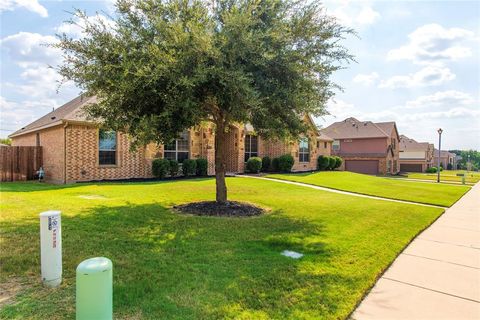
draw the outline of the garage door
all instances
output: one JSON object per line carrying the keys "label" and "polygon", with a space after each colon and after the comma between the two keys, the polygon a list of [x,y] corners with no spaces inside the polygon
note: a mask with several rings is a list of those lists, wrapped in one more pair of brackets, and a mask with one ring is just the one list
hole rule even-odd
{"label": "garage door", "polygon": [[422,172],[422,165],[420,164],[400,164],[400,171],[405,172]]}
{"label": "garage door", "polygon": [[347,160],[346,159],[345,166],[346,171],[357,172],[355,173],[374,174],[378,174],[378,160]]}

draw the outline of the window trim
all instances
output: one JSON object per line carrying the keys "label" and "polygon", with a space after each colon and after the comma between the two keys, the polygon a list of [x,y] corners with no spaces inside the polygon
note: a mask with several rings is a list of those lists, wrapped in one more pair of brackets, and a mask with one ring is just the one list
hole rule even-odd
{"label": "window trim", "polygon": [[[187,158],[183,159],[190,159],[191,148],[190,143],[190,132],[191,131],[187,130],[179,134],[181,135],[185,134],[188,148],[187,146],[187,151],[183,150],[179,150],[178,143],[179,139],[178,138],[174,140],[175,144],[175,149],[173,150],[167,150],[166,148],[167,144],[163,144],[163,158],[165,159],[174,160],[180,163],[180,165],[184,161],[180,162],[178,161],[178,157],[179,153],[185,153],[187,154]],[[170,159],[165,156],[166,151],[168,153],[174,153],[175,155],[175,159]]]}
{"label": "window trim", "polygon": [[[310,141],[309,137],[304,137],[300,139],[299,143],[298,154],[298,158],[300,163],[309,163],[310,161]],[[306,140],[307,147],[307,151],[302,151],[301,144],[301,143],[305,141]],[[307,159],[307,161],[305,161],[305,160],[305,155]],[[303,158],[302,160],[302,156],[303,154]]]}
{"label": "window trim", "polygon": [[[334,140],[332,143],[332,150],[335,151],[339,151],[340,149],[340,140]],[[334,148],[337,146],[339,148]]]}
{"label": "window trim", "polygon": [[[247,162],[249,158],[254,157],[258,157],[258,136],[250,134],[246,134],[244,140],[244,160],[245,164]],[[255,137],[256,139],[256,152],[252,152],[252,137]],[[250,151],[247,151],[247,140],[248,142]],[[248,154],[248,158],[247,156]]]}
{"label": "window trim", "polygon": [[[114,130],[110,130],[102,129],[101,128],[97,130],[97,144],[98,142],[97,149],[97,163],[98,167],[107,168],[111,168],[118,167],[120,166],[119,161],[119,147],[118,143],[119,139],[119,134],[118,132]],[[100,161],[100,152],[103,151],[113,151],[111,150],[101,150],[100,147],[100,133],[101,131],[105,131],[109,132],[110,131],[115,132],[115,151],[114,149],[115,155],[115,164],[101,164]]]}

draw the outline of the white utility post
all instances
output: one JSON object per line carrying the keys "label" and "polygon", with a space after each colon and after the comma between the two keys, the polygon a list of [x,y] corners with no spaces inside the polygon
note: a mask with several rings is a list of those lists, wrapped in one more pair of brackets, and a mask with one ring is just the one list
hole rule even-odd
{"label": "white utility post", "polygon": [[61,211],[48,211],[40,213],[40,229],[41,261],[41,274],[44,284],[51,287],[55,287],[61,284],[62,278],[62,249],[61,226]]}

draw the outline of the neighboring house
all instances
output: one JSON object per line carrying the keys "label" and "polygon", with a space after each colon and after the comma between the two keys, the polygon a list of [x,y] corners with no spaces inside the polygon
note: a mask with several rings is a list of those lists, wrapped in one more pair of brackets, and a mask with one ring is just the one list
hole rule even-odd
{"label": "neighboring house", "polygon": [[[446,151],[441,151],[440,154],[440,161],[441,167],[447,170],[449,162],[452,166],[452,170],[456,168],[456,154]],[[438,157],[439,153],[438,149],[434,149],[434,153],[433,166],[438,166]]]}
{"label": "neighboring house", "polygon": [[[80,96],[10,135],[13,146],[43,146],[43,162],[47,180],[58,183],[66,183],[82,181],[124,179],[137,178],[152,178],[151,161],[155,158],[166,158],[181,161],[185,159],[205,158],[209,161],[208,174],[214,174],[214,133],[211,125],[199,126],[188,130],[172,143],[167,145],[150,144],[130,151],[130,140],[125,133],[102,130],[96,123],[87,120],[82,110],[85,105],[96,102],[95,97],[84,97]],[[303,171],[316,170],[318,155],[330,155],[332,139],[324,135],[320,136],[311,118],[307,116],[305,120],[311,125],[312,129],[307,136],[296,142],[266,141],[257,136],[250,125],[231,126],[228,136],[230,141],[226,145],[228,157],[227,173],[243,173],[246,160],[252,156],[267,156],[274,157],[288,153],[296,159],[292,171]]]}
{"label": "neighboring house", "polygon": [[386,122],[374,123],[370,121],[360,121],[354,118],[348,118],[340,122],[336,122],[321,130],[322,133],[334,139],[332,146],[332,154],[339,156],[344,160],[341,169],[354,172],[370,174],[396,174],[399,170],[398,159],[399,161],[399,136],[395,122]]}
{"label": "neighboring house", "polygon": [[400,138],[399,151],[399,155],[400,171],[405,172],[424,172],[430,167],[434,166],[433,161],[433,155],[434,149],[433,144],[426,142],[418,142],[413,139],[407,137],[401,134]]}

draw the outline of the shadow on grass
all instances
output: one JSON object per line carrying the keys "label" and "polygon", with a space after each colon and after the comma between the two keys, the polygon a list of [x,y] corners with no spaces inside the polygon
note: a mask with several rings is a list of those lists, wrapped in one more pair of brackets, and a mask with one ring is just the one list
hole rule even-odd
{"label": "shadow on grass", "polygon": [[[33,221],[11,222],[4,223],[1,259],[1,280],[19,276],[29,279],[33,287],[19,296],[14,304],[7,306],[0,311],[0,318],[74,318],[75,267],[83,260],[95,256],[106,256],[114,262],[114,311],[117,318],[127,317],[177,319],[205,319],[242,317],[247,318],[297,318],[302,315],[318,318],[339,317],[336,307],[343,302],[338,290],[347,292],[357,278],[340,276],[329,263],[334,253],[323,241],[324,228],[322,223],[291,219],[277,212],[255,218],[226,218],[177,215],[159,204],[96,207],[72,217],[62,216],[64,282],[59,289],[46,289],[39,286],[39,246],[38,223]],[[298,251],[305,254],[304,258],[296,260],[279,255],[285,249]]]}

